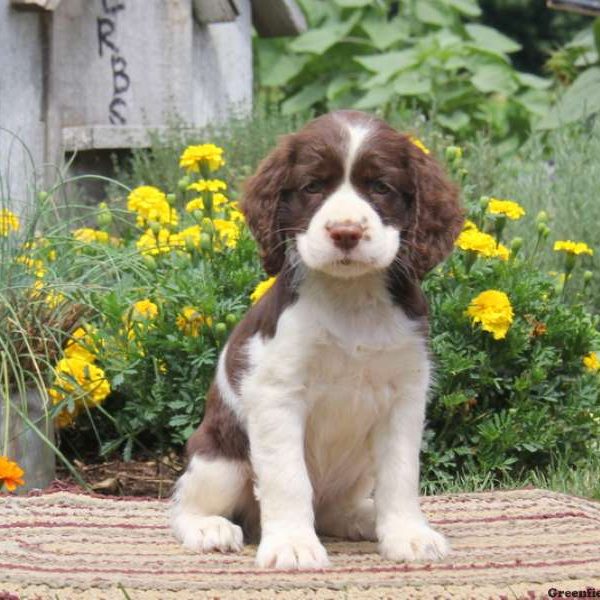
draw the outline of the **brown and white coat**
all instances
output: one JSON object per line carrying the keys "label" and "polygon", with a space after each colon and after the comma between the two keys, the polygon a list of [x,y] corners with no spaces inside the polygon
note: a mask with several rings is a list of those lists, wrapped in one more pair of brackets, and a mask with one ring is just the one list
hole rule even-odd
{"label": "brown and white coat", "polygon": [[432,559],[447,554],[446,539],[429,527],[418,505],[419,457],[430,372],[427,344],[427,304],[420,287],[421,278],[450,252],[463,220],[456,190],[434,160],[383,121],[356,111],[337,111],[314,120],[297,133],[284,137],[247,184],[242,207],[259,247],[266,272],[278,276],[275,285],[248,313],[232,334],[219,359],[217,375],[208,395],[204,420],[188,443],[189,465],[177,485],[171,508],[172,529],[186,547],[200,551],[237,551],[243,546],[243,528],[248,537],[261,534],[256,563],[266,568],[322,568],[329,561],[316,533],[350,538],[378,540],[382,556],[395,560]]}

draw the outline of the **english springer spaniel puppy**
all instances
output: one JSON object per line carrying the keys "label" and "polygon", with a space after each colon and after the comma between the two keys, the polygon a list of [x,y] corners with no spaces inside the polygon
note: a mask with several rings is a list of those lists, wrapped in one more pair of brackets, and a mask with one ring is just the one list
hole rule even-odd
{"label": "english springer spaniel puppy", "polygon": [[358,111],[338,111],[319,117],[294,134],[285,136],[246,185],[242,208],[259,248],[266,273],[278,276],[274,285],[237,326],[220,356],[215,380],[207,396],[204,420],[188,442],[189,465],[176,486],[171,506],[172,530],[185,547],[201,552],[242,550],[243,536],[260,535],[256,565],[284,569],[324,568],[329,558],[317,534],[357,540],[378,540],[381,556],[397,561],[441,558],[449,551],[445,538],[430,527],[419,506],[419,458],[429,378],[427,306],[419,281],[450,252],[463,223],[457,188],[449,181],[436,161],[383,121]]}

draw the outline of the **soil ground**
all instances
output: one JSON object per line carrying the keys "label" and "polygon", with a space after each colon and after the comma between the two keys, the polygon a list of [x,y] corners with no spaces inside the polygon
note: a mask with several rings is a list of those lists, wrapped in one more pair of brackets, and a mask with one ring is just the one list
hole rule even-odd
{"label": "soil ground", "polygon": [[[158,498],[166,498],[170,496],[173,486],[184,466],[182,461],[176,454],[155,459],[126,461],[116,460],[94,463],[74,461],[75,466],[84,480],[93,492],[115,496],[142,496]],[[57,479],[66,483],[79,484],[64,465],[57,465]]]}

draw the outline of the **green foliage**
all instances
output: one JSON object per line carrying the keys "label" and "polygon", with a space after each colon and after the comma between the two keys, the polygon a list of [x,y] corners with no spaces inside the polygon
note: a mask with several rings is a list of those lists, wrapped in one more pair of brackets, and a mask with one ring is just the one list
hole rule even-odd
{"label": "green foliage", "polygon": [[478,131],[488,131],[494,139],[506,141],[506,147],[513,147],[524,140],[530,130],[530,126],[547,108],[547,89],[551,83],[539,76],[518,72],[512,67],[509,56],[520,49],[520,45],[493,28],[477,23],[463,23],[478,17],[481,11],[476,0],[400,2],[397,14],[387,2],[320,2],[316,0],[302,0],[310,27],[307,32],[294,39],[255,39],[259,82],[264,94],[273,99],[272,88],[277,90],[283,114],[293,114],[311,109],[320,112],[337,108],[375,110],[393,120],[414,110],[422,112],[445,131],[462,138],[471,136]]}
{"label": "green foliage", "polygon": [[547,63],[547,67],[561,83],[568,86],[555,104],[538,124],[539,129],[554,129],[565,124],[578,122],[585,118],[596,115],[600,112],[600,16],[590,26],[579,33],[572,41],[553,53]]}

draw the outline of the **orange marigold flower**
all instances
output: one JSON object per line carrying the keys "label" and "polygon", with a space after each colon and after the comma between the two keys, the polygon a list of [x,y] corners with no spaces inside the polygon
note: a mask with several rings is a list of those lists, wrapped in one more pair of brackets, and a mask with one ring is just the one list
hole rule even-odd
{"label": "orange marigold flower", "polygon": [[23,477],[24,473],[23,469],[15,462],[10,460],[5,456],[0,456],[0,484],[4,485],[8,491],[14,491],[19,486],[23,485],[24,483]]}

